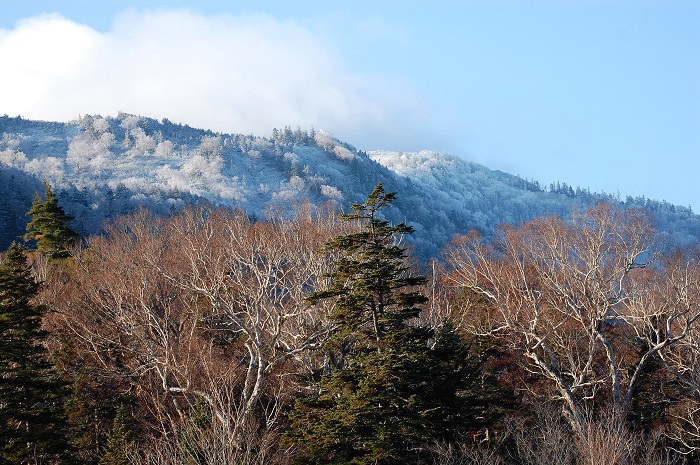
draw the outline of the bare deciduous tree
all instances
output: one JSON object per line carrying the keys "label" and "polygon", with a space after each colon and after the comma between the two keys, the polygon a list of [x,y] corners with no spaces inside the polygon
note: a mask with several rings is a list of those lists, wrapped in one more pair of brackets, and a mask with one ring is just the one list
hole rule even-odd
{"label": "bare deciduous tree", "polygon": [[618,210],[607,204],[602,204],[566,222],[558,218],[538,219],[517,228],[503,229],[501,239],[486,243],[474,236],[463,237],[452,244],[445,256],[452,269],[449,276],[453,283],[485,301],[481,317],[473,320],[473,332],[500,338],[527,359],[526,368],[540,380],[545,380],[562,403],[564,413],[571,427],[579,438],[587,437],[587,423],[584,413],[593,400],[607,404],[616,418],[628,411],[641,374],[652,357],[687,339],[698,318],[700,310],[683,297],[671,294],[669,289],[683,287],[681,276],[657,260],[658,250],[648,218],[635,210]]}
{"label": "bare deciduous tree", "polygon": [[698,258],[698,250],[693,250],[686,256],[679,252],[672,255],[664,262],[665,279],[655,283],[658,293],[662,297],[656,306],[657,310],[655,317],[666,325],[655,328],[648,327],[638,336],[651,345],[671,339],[677,343],[663,345],[658,353],[664,365],[680,383],[684,395],[670,410],[670,418],[674,420],[667,430],[668,436],[681,445],[680,450],[684,453],[700,452],[700,409],[697,405],[700,401],[700,328],[696,323],[700,309],[700,262]]}
{"label": "bare deciduous tree", "polygon": [[321,230],[310,222],[281,220],[274,222],[252,222],[242,213],[213,212],[204,223],[193,215],[181,215],[173,226],[178,242],[182,243],[180,259],[185,263],[185,271],[176,275],[171,274],[156,261],[151,264],[176,287],[206,300],[207,316],[213,328],[231,338],[241,341],[247,352],[247,368],[242,393],[246,411],[251,412],[258,405],[267,376],[282,362],[318,345],[320,338],[329,330],[325,315],[314,314],[304,300],[305,295],[316,286],[328,270],[329,261],[319,252],[332,230]]}
{"label": "bare deciduous tree", "polygon": [[[90,238],[87,247],[76,255],[70,279],[65,280],[59,309],[63,326],[103,368],[105,374],[128,380],[151,411],[152,429],[171,441],[198,402],[205,402],[213,417],[207,435],[216,433],[213,439],[230,441],[233,448],[250,447],[251,437],[256,436],[255,453],[261,454],[279,422],[282,405],[293,392],[294,384],[287,382],[297,373],[314,369],[319,357],[309,355],[329,329],[326,307],[306,305],[303,298],[323,279],[332,261],[319,251],[338,229],[348,227],[327,211],[317,215],[308,205],[293,215],[279,215],[270,221],[252,222],[244,213],[207,209],[191,209],[166,219],[142,212],[120,220],[108,229],[105,236]],[[256,430],[264,424],[265,435]]]}

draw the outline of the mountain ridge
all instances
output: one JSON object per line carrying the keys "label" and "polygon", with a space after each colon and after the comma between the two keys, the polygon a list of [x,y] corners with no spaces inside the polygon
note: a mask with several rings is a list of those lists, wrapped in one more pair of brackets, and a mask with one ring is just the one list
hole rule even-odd
{"label": "mountain ridge", "polygon": [[104,221],[143,206],[163,214],[203,201],[219,207],[244,209],[253,217],[262,217],[273,204],[288,207],[305,199],[316,205],[329,202],[336,208],[347,210],[349,204],[360,202],[380,180],[388,190],[399,192],[397,203],[386,218],[395,222],[406,220],[416,231],[412,240],[419,257],[435,256],[454,234],[476,229],[489,236],[499,224],[524,222],[542,215],[569,216],[574,209],[584,209],[604,199],[621,205],[646,208],[673,245],[685,246],[695,243],[700,235],[700,218],[687,208],[641,198],[620,200],[611,196],[573,188],[564,184],[545,190],[536,183],[452,155],[427,150],[419,152],[362,151],[322,130],[274,129],[268,137],[230,133],[221,133],[119,112],[115,118],[89,114],[65,123],[0,116],[0,224],[5,231],[0,237],[0,248],[5,248],[22,230],[34,192],[41,192],[41,179],[53,185],[66,212],[76,217],[74,227],[83,234],[98,234]]}

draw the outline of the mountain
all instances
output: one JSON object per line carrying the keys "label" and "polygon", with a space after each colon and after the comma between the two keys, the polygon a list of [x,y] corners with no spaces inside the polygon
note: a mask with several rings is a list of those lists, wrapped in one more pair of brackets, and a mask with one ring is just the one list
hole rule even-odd
{"label": "mountain", "polygon": [[160,120],[121,113],[115,117],[85,116],[67,123],[26,120],[20,117],[0,117],[0,248],[4,250],[11,241],[23,233],[33,195],[42,191],[41,180],[50,182],[67,212],[77,218],[71,225],[82,234],[98,234],[104,221],[142,207],[166,213],[203,201],[222,207],[244,209],[254,217],[264,217],[266,210],[277,205],[287,209],[305,199],[315,204],[329,202],[345,210],[351,202],[362,202],[374,186],[382,180],[388,190],[400,193],[387,219],[408,222],[416,229],[412,242],[421,257],[435,256],[454,234],[476,229],[489,236],[499,224],[523,222],[542,215],[569,215],[576,209],[586,209],[602,199],[649,210],[671,244],[684,246],[695,243],[700,235],[700,218],[687,208],[642,198],[621,200],[560,184],[545,190],[537,184],[451,155],[428,151],[414,153],[361,151],[324,131],[275,129],[269,137],[218,133]]}

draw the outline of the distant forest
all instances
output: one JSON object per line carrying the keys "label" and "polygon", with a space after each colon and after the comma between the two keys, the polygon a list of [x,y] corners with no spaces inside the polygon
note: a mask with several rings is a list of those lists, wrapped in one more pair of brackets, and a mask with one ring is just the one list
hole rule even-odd
{"label": "distant forest", "polygon": [[603,201],[646,210],[670,247],[688,247],[700,238],[700,217],[687,208],[640,196],[622,198],[557,181],[546,185],[491,169],[454,155],[426,151],[414,153],[362,151],[322,130],[291,128],[273,129],[268,137],[245,134],[224,134],[120,112],[116,117],[85,115],[69,123],[38,121],[0,116],[0,251],[23,234],[34,193],[43,193],[42,180],[51,184],[67,213],[76,218],[70,225],[83,236],[99,234],[105,221],[146,208],[163,216],[204,202],[216,207],[245,210],[253,218],[263,218],[269,208],[293,210],[297,204],[307,201],[317,205],[329,203],[336,210],[347,209],[349,204],[361,202],[380,180],[388,190],[402,193],[384,214],[395,223],[406,220],[416,231],[406,240],[421,259],[437,256],[454,235],[475,229],[492,238],[500,224],[519,225],[541,216],[571,217],[572,211],[584,211]]}
{"label": "distant forest", "polygon": [[[342,212],[331,203],[298,202],[294,208],[269,208],[260,216],[207,204],[179,208],[165,214],[145,209],[130,211],[105,225],[102,233],[78,237],[73,228],[82,221],[64,212],[62,196],[47,183],[31,203],[22,238],[8,247],[0,262],[0,462],[28,464],[227,464],[624,465],[694,464],[700,460],[700,261],[697,246],[668,247],[667,236],[654,227],[653,210],[634,207],[646,199],[600,202],[567,216],[549,215],[500,227],[489,233],[464,230],[439,247],[436,261],[415,255],[406,238],[415,234],[410,217],[392,220],[402,195],[380,182]],[[560,184],[553,189],[578,197],[591,194]]]}

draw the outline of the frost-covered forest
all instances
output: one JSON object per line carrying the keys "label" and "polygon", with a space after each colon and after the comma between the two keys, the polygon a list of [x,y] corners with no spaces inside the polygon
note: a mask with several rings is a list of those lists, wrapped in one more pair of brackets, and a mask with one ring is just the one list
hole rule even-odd
{"label": "frost-covered forest", "polygon": [[216,206],[243,209],[258,218],[270,207],[288,207],[305,199],[315,204],[329,202],[339,209],[361,200],[380,180],[391,190],[402,192],[390,216],[396,222],[406,219],[416,230],[412,240],[420,257],[435,256],[454,234],[476,229],[490,236],[498,225],[521,223],[542,215],[569,215],[575,210],[584,210],[602,199],[650,210],[659,229],[668,234],[673,245],[690,245],[700,234],[700,219],[687,208],[645,198],[618,198],[557,182],[546,186],[487,168],[453,155],[425,151],[419,153],[365,152],[338,140],[327,132],[296,128],[274,129],[268,137],[238,134],[223,134],[122,113],[115,117],[86,116],[67,124],[0,117],[0,224],[4,226],[0,244],[5,247],[22,232],[33,194],[42,191],[41,180],[47,180],[60,195],[67,212],[77,218],[74,228],[84,234],[100,232],[104,220],[143,207],[164,214],[204,201]]}

